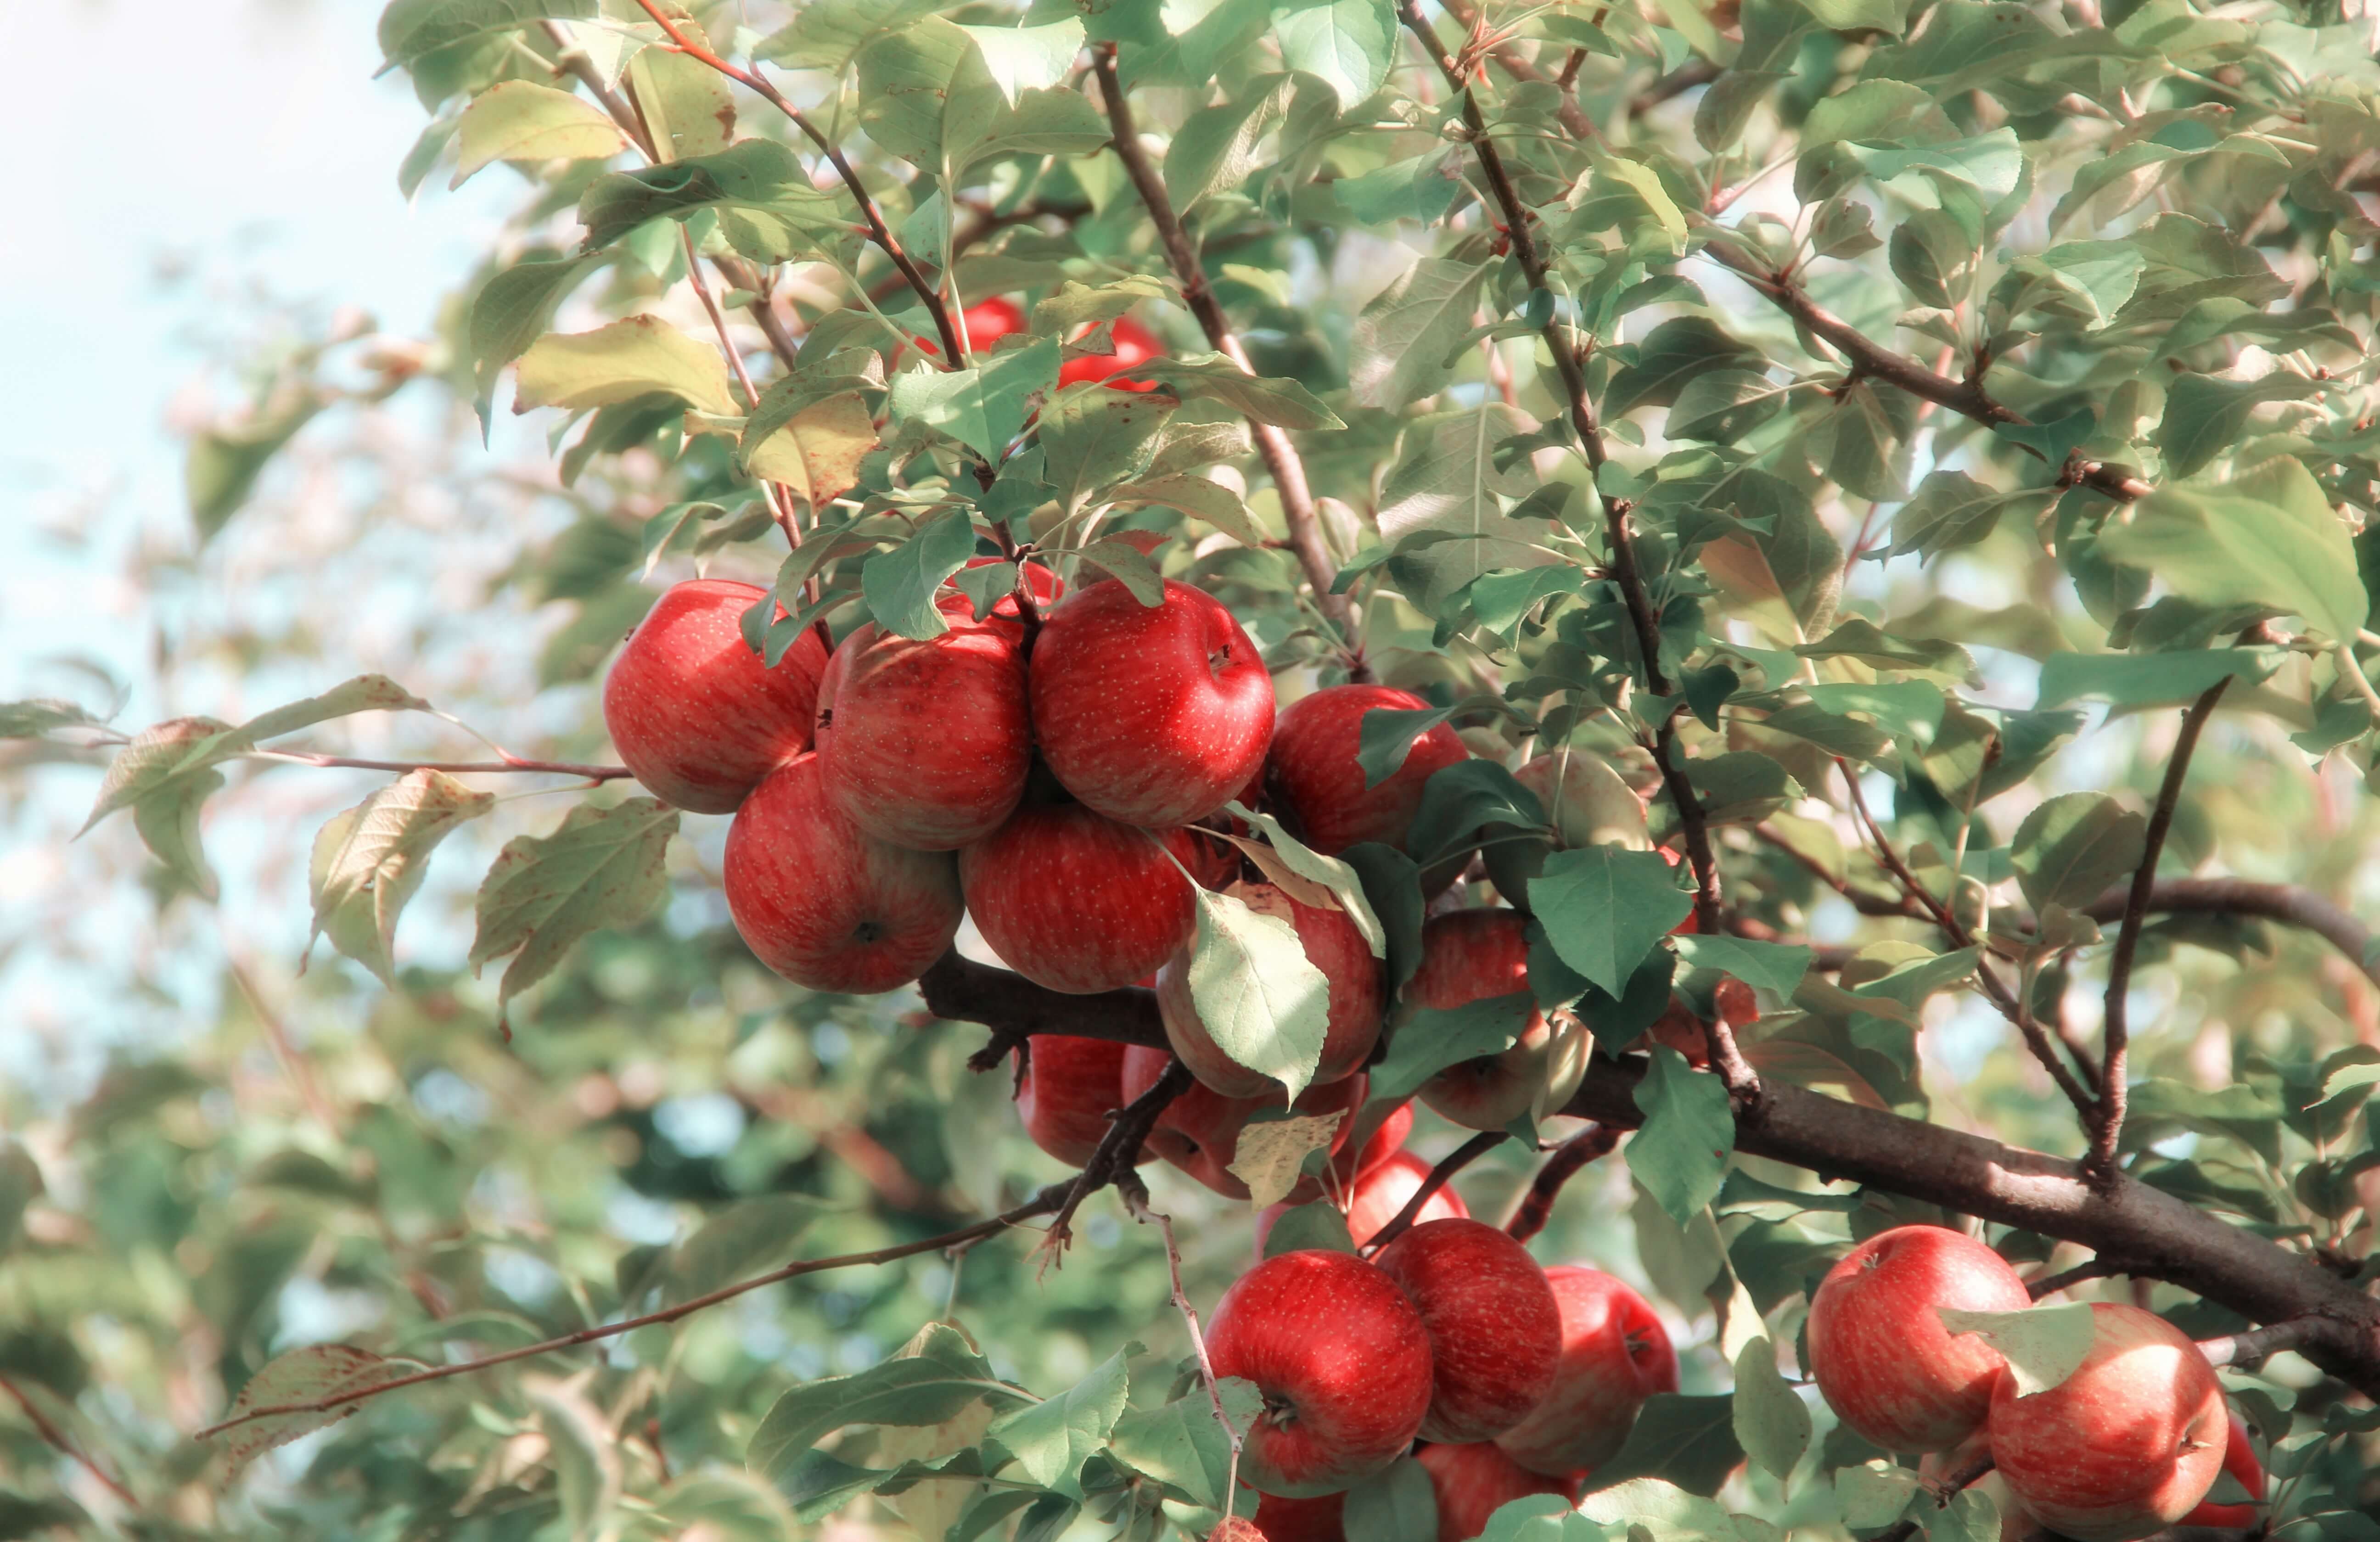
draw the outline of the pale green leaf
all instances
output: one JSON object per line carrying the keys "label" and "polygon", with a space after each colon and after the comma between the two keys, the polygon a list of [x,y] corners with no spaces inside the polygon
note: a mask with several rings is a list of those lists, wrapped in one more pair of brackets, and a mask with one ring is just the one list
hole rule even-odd
{"label": "pale green leaf", "polygon": [[589,333],[543,336],[528,349],[516,365],[516,412],[546,406],[582,409],[625,402],[652,394],[671,394],[698,410],[727,418],[740,411],[724,362],[715,344],[703,342],[647,313],[618,320]]}
{"label": "pale green leaf", "polygon": [[316,936],[328,934],[334,947],[394,987],[393,933],[400,913],[423,881],[431,851],[458,826],[491,810],[495,795],[479,792],[443,771],[417,769],[328,821],[315,838],[310,867],[310,891],[314,913],[309,948]]}
{"label": "pale green leaf", "polygon": [[456,132],[458,164],[449,187],[457,187],[492,162],[601,159],[625,149],[626,138],[601,109],[574,93],[526,81],[513,80],[497,83],[476,98],[461,116]]}
{"label": "pale green leaf", "polygon": [[2095,1340],[2094,1307],[2087,1301],[2062,1305],[2041,1305],[2012,1312],[1974,1312],[1945,1307],[1936,1309],[1947,1331],[1954,1335],[1977,1333],[2008,1359],[2020,1398],[2058,1387],[2075,1372],[2088,1355]]}
{"label": "pale green leaf", "polygon": [[1216,1043],[1233,1062],[1281,1083],[1291,1101],[1305,1090],[1318,1067],[1329,1016],[1329,981],[1308,958],[1290,921],[1257,912],[1233,896],[1197,888],[1197,926],[1189,948],[1187,980],[1197,1016]]}
{"label": "pale green leaf", "polygon": [[635,925],[658,904],[667,888],[664,868],[667,846],[679,823],[679,813],[651,797],[633,797],[608,808],[583,804],[572,809],[552,836],[519,836],[504,846],[478,892],[475,938],[468,959],[474,970],[497,958],[513,955],[499,986],[500,1022],[513,998],[552,971],[570,946],[595,929]]}

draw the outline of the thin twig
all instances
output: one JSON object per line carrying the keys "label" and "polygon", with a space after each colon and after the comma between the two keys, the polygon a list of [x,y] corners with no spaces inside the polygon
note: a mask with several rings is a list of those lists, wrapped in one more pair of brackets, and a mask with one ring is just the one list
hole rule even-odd
{"label": "thin twig", "polygon": [[2315,1341],[2330,1339],[2346,1330],[2346,1325],[2327,1317],[2309,1314],[2237,1334],[2199,1342],[2198,1346],[2212,1366],[2253,1368],[2273,1354],[2298,1349]]}
{"label": "thin twig", "polygon": [[1227,1414],[1197,1312],[1189,1299],[1183,1281],[1181,1257],[1171,1216],[1152,1210],[1147,1188],[1135,1171],[1127,1170],[1116,1179],[1117,1191],[1128,1212],[1143,1224],[1155,1223],[1160,1229],[1169,1266],[1172,1300],[1183,1318],[1217,1421],[1225,1433],[1230,1450],[1223,1511],[1226,1520],[1231,1516],[1238,1485],[1237,1476],[1245,1434],[1233,1424]]}
{"label": "thin twig", "polygon": [[[1251,375],[1254,369],[1208,283],[1202,261],[1140,140],[1132,109],[1117,76],[1117,45],[1109,42],[1092,44],[1092,63],[1112,130],[1112,144],[1153,222],[1185,302],[1210,346]],[[1286,432],[1278,426],[1249,419],[1251,436],[1279,494],[1291,544],[1323,613],[1340,632],[1340,645],[1352,681],[1368,682],[1358,616],[1346,594],[1331,592],[1337,573],[1321,531],[1316,503],[1301,458]]]}
{"label": "thin twig", "polygon": [[0,1390],[5,1390],[20,1407],[42,1440],[84,1469],[128,1507],[137,1511],[140,1504],[131,1491],[87,1453],[78,1448],[39,1405],[5,1373],[0,1373]]}
{"label": "thin twig", "polygon": [[1547,1224],[1560,1193],[1568,1181],[1585,1166],[1609,1153],[1617,1145],[1621,1132],[1599,1124],[1592,1124],[1585,1131],[1561,1144],[1547,1158],[1504,1228],[1515,1241],[1525,1242],[1538,1234]]}
{"label": "thin twig", "polygon": [[236,956],[226,957],[225,968],[261,1026],[273,1054],[307,1108],[327,1134],[343,1135],[343,1123],[313,1075],[310,1063],[298,1049],[279,1014],[268,1003],[247,966]]}
{"label": "thin twig", "polygon": [[1363,1250],[1366,1256],[1374,1256],[1411,1227],[1425,1204],[1458,1172],[1510,1137],[1502,1131],[1484,1131],[1474,1135],[1434,1167],[1400,1211],[1365,1243]]}
{"label": "thin twig", "polygon": [[557,61],[562,70],[577,78],[594,99],[650,163],[660,159],[642,116],[621,93],[607,86],[599,69],[561,22],[547,18],[539,25],[560,51]]}
{"label": "thin twig", "polygon": [[2035,1301],[2079,1284],[2121,1272],[2112,1261],[2101,1257],[2096,1257],[2068,1269],[2026,1282],[2029,1294]]}
{"label": "thin twig", "polygon": [[1171,1061],[1157,1081],[1116,1114],[1088,1163],[1068,1185],[1047,1232],[1043,1251],[1051,1258],[1060,1257],[1071,1238],[1071,1220],[1082,1202],[1099,1188],[1135,1169],[1145,1140],[1168,1105],[1195,1084],[1188,1067],[1177,1059]]}
{"label": "thin twig", "polygon": [[204,1439],[261,1418],[327,1412],[403,1388],[455,1377],[618,1336],[643,1328],[674,1322],[716,1305],[784,1281],[833,1269],[881,1263],[943,1249],[988,1236],[1058,1208],[1077,1186],[1078,1181],[1047,1186],[1025,1204],[953,1232],[868,1252],[793,1263],[646,1315],[579,1330],[560,1337],[471,1360],[439,1366],[314,1401],[261,1406],[198,1431],[193,1439]]}
{"label": "thin twig", "polygon": [[2127,1101],[2128,996],[2136,951],[2154,885],[2155,871],[2175,815],[2191,759],[2205,724],[2229,684],[2228,676],[2216,682],[2186,710],[2147,828],[2143,856],[2135,870],[2110,965],[2105,1002],[2103,1064],[2099,1099],[2099,1115],[2086,1170],[2098,1182],[2111,1181],[2117,1171],[2117,1154]]}
{"label": "thin twig", "polygon": [[247,752],[245,758],[283,761],[323,768],[370,770],[403,773],[426,770],[455,774],[531,773],[566,775],[598,783],[632,777],[634,773],[626,767],[513,759],[492,761],[400,761],[329,755],[284,749],[259,749]]}

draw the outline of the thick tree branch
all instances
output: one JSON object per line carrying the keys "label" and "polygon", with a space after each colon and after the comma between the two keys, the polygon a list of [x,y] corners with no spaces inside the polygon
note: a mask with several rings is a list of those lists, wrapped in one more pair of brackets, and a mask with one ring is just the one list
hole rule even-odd
{"label": "thick tree branch", "polygon": [[1527,1242],[1544,1230],[1561,1188],[1578,1172],[1616,1147],[1620,1132],[1595,1124],[1558,1147],[1543,1163],[1506,1224],[1506,1232],[1517,1241]]}
{"label": "thick tree branch", "polygon": [[2272,1354],[2334,1340],[2343,1326],[2334,1317],[2310,1316],[2279,1321],[2264,1328],[2198,1342],[2212,1366],[2254,1368]]}
{"label": "thick tree branch", "polygon": [[[1112,145],[1152,220],[1186,304],[1212,348],[1231,358],[1244,372],[1256,372],[1208,283],[1197,247],[1183,225],[1161,179],[1140,141],[1132,108],[1116,73],[1117,46],[1111,42],[1092,44],[1093,68],[1112,129]],[[1248,424],[1255,445],[1279,493],[1291,546],[1314,593],[1316,604],[1340,633],[1340,644],[1352,680],[1361,684],[1372,678],[1365,658],[1358,616],[1348,596],[1332,591],[1338,570],[1323,539],[1315,500],[1300,455],[1283,429],[1250,419]]]}
{"label": "thick tree branch", "polygon": [[1504,1131],[1488,1131],[1475,1134],[1435,1166],[1396,1215],[1360,1245],[1366,1257],[1373,1257],[1412,1226],[1425,1204],[1458,1172],[1510,1137]]}
{"label": "thick tree branch", "polygon": [[2126,1111],[2129,1037],[2128,997],[2140,935],[2155,888],[2155,871],[2171,825],[2196,743],[2229,683],[2227,676],[2204,692],[2185,712],[2146,831],[2143,855],[2132,878],[2110,963],[2105,998],[2103,1055],[2098,1119],[2087,1170],[2103,1182],[2117,1170],[2118,1147]]}
{"label": "thick tree branch", "polygon": [[2078,1284],[2122,1272],[2110,1259],[2095,1257],[2070,1269],[2027,1281],[2029,1295],[2035,1301]]}
{"label": "thick tree branch", "polygon": [[[2325,940],[2374,985],[2380,985],[2380,952],[2372,932],[2344,908],[2305,888],[2226,878],[2159,880],[2153,884],[2147,906],[2152,913],[2258,917],[2313,932]],[[2102,923],[2121,917],[2129,901],[2129,887],[2110,888],[2087,906],[2082,913]]]}

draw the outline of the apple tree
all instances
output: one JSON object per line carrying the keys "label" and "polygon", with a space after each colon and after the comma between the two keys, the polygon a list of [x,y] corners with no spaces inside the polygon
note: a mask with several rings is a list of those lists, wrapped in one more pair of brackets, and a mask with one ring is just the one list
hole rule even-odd
{"label": "apple tree", "polygon": [[0,708],[16,814],[89,911],[147,941],[127,959],[59,913],[31,941],[61,974],[112,956],[105,1064],[0,1091],[0,1535],[598,1538],[1624,1538],[2379,1537],[2380,941],[2369,930],[2374,552],[2380,17],[2365,0],[393,0],[378,38],[427,117],[389,196],[502,179],[516,208],[426,339],[304,320],[245,358],[253,397],[193,431],[187,534],[128,576],[157,618],[156,722],[123,722],[73,684]]}

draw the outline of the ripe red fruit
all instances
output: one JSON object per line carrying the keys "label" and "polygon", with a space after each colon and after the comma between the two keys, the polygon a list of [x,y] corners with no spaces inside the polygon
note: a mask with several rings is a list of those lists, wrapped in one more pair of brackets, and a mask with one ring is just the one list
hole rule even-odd
{"label": "ripe red fruit", "polygon": [[[1029,330],[1026,315],[1018,305],[1003,297],[992,297],[966,308],[963,314],[965,341],[972,353],[988,352],[999,338]],[[938,339],[920,335],[914,342],[923,352],[939,357],[941,350]]]}
{"label": "ripe red fruit", "polygon": [[[1699,932],[1699,917],[1690,912],[1687,917],[1671,929],[1670,935],[1694,935]],[[1670,868],[1678,868],[1686,863],[1682,853],[1665,847],[1660,849],[1660,854]]]}
{"label": "ripe red fruit", "polygon": [[1056,1035],[1038,1035],[1032,1038],[1025,1073],[1014,1095],[1026,1132],[1043,1151],[1061,1161],[1078,1168],[1088,1162],[1110,1127],[1109,1114],[1123,1108],[1122,1070],[1126,1045],[1093,1038]]}
{"label": "ripe red fruit", "polygon": [[1859,1435],[1889,1451],[1920,1452],[1948,1450],[1971,1435],[1984,1421],[2004,1358],[1978,1335],[1951,1336],[1937,1314],[1939,1307],[1987,1312],[2022,1310],[2032,1303],[2025,1286],[1998,1253],[1962,1233],[1936,1226],[1905,1226],[1882,1232],[1850,1251],[1828,1275],[1811,1302],[1807,1330],[1811,1371],[1829,1404]]}
{"label": "ripe red fruit", "polygon": [[1167,829],[1209,815],[1235,795],[1263,763],[1271,734],[1273,690],[1259,651],[1221,602],[1189,586],[1167,579],[1160,604],[1144,607],[1120,581],[1109,578],[1077,590],[1050,613],[1035,644],[1030,682],[1031,716],[1043,758],[1062,784],[1092,809],[1127,824]]}
{"label": "ripe red fruit", "polygon": [[1426,1445],[1416,1458],[1429,1475],[1437,1503],[1439,1542],[1467,1542],[1483,1535],[1489,1518],[1503,1505],[1532,1495],[1557,1494],[1574,1505],[1584,1479],[1574,1475],[1545,1476],[1514,1464],[1493,1442]]}
{"label": "ripe red fruit", "polygon": [[964,599],[953,595],[941,607],[951,629],[927,640],[903,637],[865,623],[847,637],[833,654],[819,690],[818,747],[829,796],[856,824],[881,841],[918,850],[953,850],[993,832],[1009,818],[1024,793],[1032,750],[1022,625],[998,617],[974,623]]}
{"label": "ripe red fruit", "polygon": [[1352,1172],[1357,1176],[1392,1159],[1401,1151],[1415,1121],[1410,1101],[1400,1104],[1385,1117],[1354,1159]]}
{"label": "ripe red fruit", "polygon": [[2079,1368],[2061,1384],[2030,1396],[2020,1396],[2013,1374],[1999,1377],[1991,1398],[1988,1429],[1998,1470],[2022,1506],[2042,1524],[2078,1542],[2129,1542],[2171,1525],[2204,1500],[2224,1463],[2228,1410],[2214,1370],[2188,1335],[2150,1312],[2121,1304],[2094,1303],[2094,1345]]}
{"label": "ripe red fruit", "polygon": [[[1449,1120],[1477,1130],[1500,1130],[1530,1109],[1543,1089],[1552,1106],[1567,1100],[1584,1075],[1589,1046],[1585,1031],[1572,1019],[1551,1025],[1533,1003],[1514,1046],[1498,1054],[1479,1057],[1446,1068],[1423,1085],[1420,1100]],[[1449,1010],[1476,1001],[1528,991],[1526,921],[1517,911],[1477,907],[1431,917],[1423,929],[1423,960],[1402,995],[1405,1009]]]}
{"label": "ripe red fruit", "polygon": [[[1257,1112],[1282,1108],[1279,1087],[1269,1097],[1230,1099],[1195,1084],[1165,1108],[1147,1141],[1147,1149],[1227,1198],[1245,1200],[1252,1196],[1245,1182],[1228,1170],[1236,1157],[1240,1132]],[[1363,1102],[1369,1078],[1360,1075],[1306,1088],[1292,1107],[1301,1116],[1342,1113],[1330,1147],[1334,1153],[1343,1145],[1355,1111]],[[1122,1093],[1128,1103],[1158,1081],[1172,1057],[1168,1051],[1136,1045],[1127,1050],[1123,1062]],[[1320,1196],[1320,1184],[1311,1178],[1302,1179],[1288,1196],[1288,1203],[1307,1203]]]}
{"label": "ripe red fruit", "polygon": [[1302,840],[1319,852],[1331,856],[1362,842],[1379,842],[1402,848],[1408,828],[1419,807],[1427,782],[1439,770],[1470,757],[1457,732],[1442,722],[1415,741],[1399,771],[1368,790],[1358,760],[1363,716],[1372,710],[1426,710],[1431,704],[1412,693],[1383,686],[1348,685],[1320,689],[1284,707],[1274,725],[1273,747],[1266,760],[1268,795]]}
{"label": "ripe red fruit", "polygon": [[1160,340],[1142,325],[1128,317],[1116,319],[1110,332],[1114,352],[1108,355],[1086,355],[1063,362],[1057,380],[1060,388],[1085,382],[1103,382],[1109,388],[1138,392],[1156,389],[1157,382],[1117,377],[1129,369],[1152,358],[1163,357],[1166,351]]}
{"label": "ripe red fruit", "polygon": [[1192,887],[1166,854],[1168,849],[1195,873],[1202,857],[1189,832],[1153,832],[1118,824],[1078,804],[1026,805],[990,834],[961,850],[958,861],[968,910],[992,950],[1014,971],[1053,990],[1088,994],[1126,986],[1152,973],[1188,940],[1196,922]]}
{"label": "ripe red fruit", "polygon": [[1309,1499],[1293,1499],[1274,1495],[1262,1495],[1253,1519],[1269,1542],[1346,1542],[1342,1523],[1344,1494],[1335,1493]]}
{"label": "ripe red fruit", "polygon": [[[1384,1010],[1382,968],[1353,921],[1341,910],[1307,906],[1269,883],[1238,883],[1227,891],[1258,913],[1291,922],[1307,958],[1325,976],[1329,995],[1326,1034],[1313,1082],[1331,1082],[1352,1074],[1367,1061],[1378,1038]],[[1257,1098],[1280,1084],[1229,1059],[1197,1014],[1188,978],[1191,956],[1186,947],[1168,961],[1158,976],[1158,1001],[1166,1033],[1174,1051],[1206,1087],[1227,1097]]]}
{"label": "ripe red fruit", "polygon": [[2180,1521],[2180,1525],[2244,1530],[2255,1525],[2257,1510],[2266,1492],[2265,1475],[2244,1424],[2234,1414],[2231,1417],[2220,1471],[2236,1478],[2250,1496],[2251,1503],[2201,1503]]}
{"label": "ripe red fruit", "polygon": [[1562,1342],[1552,1390],[1522,1422],[1495,1439],[1506,1455],[1531,1472],[1558,1477],[1599,1467],[1621,1451],[1645,1402],[1657,1392],[1674,1392],[1678,1386],[1678,1361],[1666,1331],[1648,1303],[1627,1284],[1601,1271],[1582,1266],[1560,1266],[1545,1270],[1560,1309]]}
{"label": "ripe red fruit", "polygon": [[810,990],[858,994],[880,992],[915,980],[950,947],[963,914],[956,867],[949,856],[897,848],[868,836],[835,808],[825,794],[817,755],[808,752],[788,762],[754,790],[731,822],[724,852],[723,888],[735,926],[757,956],[773,971]]}
{"label": "ripe red fruit", "polygon": [[[1347,1193],[1345,1211],[1351,1239],[1361,1247],[1401,1211],[1428,1176],[1433,1165],[1417,1155],[1401,1150],[1392,1152],[1387,1160],[1364,1170],[1354,1180]],[[1451,1185],[1441,1185],[1422,1206],[1415,1215],[1415,1225],[1439,1220],[1469,1218],[1468,1208]],[[1256,1224],[1256,1248],[1260,1257],[1273,1224],[1293,1205],[1286,1199],[1261,1211]]]}
{"label": "ripe red fruit", "polygon": [[1456,1443],[1488,1440],[1518,1425],[1551,1390],[1561,1347],[1560,1313],[1543,1270],[1520,1244],[1497,1228],[1468,1219],[1447,1219],[1414,1227],[1389,1244],[1373,1261],[1413,1299],[1429,1332],[1434,1355],[1435,1390],[1421,1433],[1426,1439]]}
{"label": "ripe red fruit", "polygon": [[1244,1517],[1232,1516],[1221,1521],[1208,1535],[1208,1542],[1269,1542],[1267,1533],[1255,1523]]}
{"label": "ripe red fruit", "polygon": [[1390,1465],[1407,1451],[1431,1402],[1431,1342],[1413,1302],[1379,1270],[1346,1253],[1308,1250],[1287,1253],[1260,1264],[1240,1278],[1217,1304],[1205,1331],[1210,1360],[1218,1377],[1241,1377],[1255,1382],[1265,1397],[1265,1411],[1247,1430],[1240,1475],[1262,1493],[1305,1499],[1341,1491]]}
{"label": "ripe red fruit", "polygon": [[768,592],[747,584],[705,579],[675,584],[662,596],[628,637],[605,681],[601,705],[606,725],[621,759],[642,785],[667,803],[696,813],[729,813],[777,766],[811,747],[812,722],[827,651],[813,632],[805,630],[772,670],[744,642],[740,617]]}

